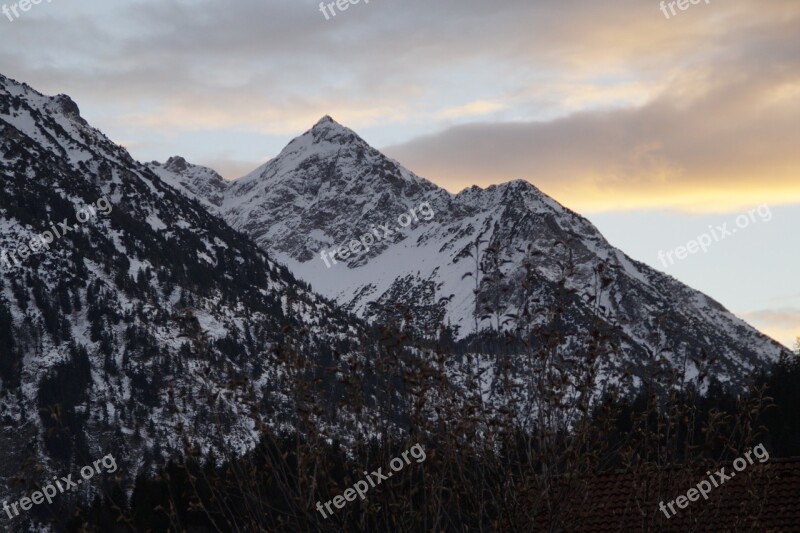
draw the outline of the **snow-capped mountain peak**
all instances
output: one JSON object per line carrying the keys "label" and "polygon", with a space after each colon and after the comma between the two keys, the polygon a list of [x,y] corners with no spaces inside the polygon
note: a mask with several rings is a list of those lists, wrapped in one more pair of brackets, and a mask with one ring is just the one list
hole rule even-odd
{"label": "snow-capped mountain peak", "polygon": [[[570,328],[589,331],[597,319],[605,322],[610,329],[620,330],[618,339],[626,364],[642,365],[642,359],[666,352],[676,366],[691,354],[703,352],[719,355],[718,379],[737,383],[762,361],[775,359],[786,350],[731,314],[712,299],[632,259],[609,244],[589,221],[558,203],[527,181],[517,180],[484,188],[470,187],[455,195],[412,173],[367,144],[360,136],[325,116],[313,128],[290,142],[280,155],[227,188],[219,213],[234,227],[245,232],[318,291],[365,318],[385,320],[389,309],[404,305],[429,332],[448,324],[458,339],[499,325],[499,316],[519,316],[536,301],[554,301],[554,287],[568,270]],[[333,263],[324,259],[340,249],[345,249],[381,225],[392,232]],[[424,205],[434,215],[403,225],[406,215]],[[486,261],[495,264],[493,276],[502,279],[502,287],[486,285]],[[585,288],[595,286],[600,271],[604,278],[601,293],[590,298]],[[524,289],[523,273],[534,276],[533,294]],[[484,273],[475,273],[477,256]],[[503,298],[496,298],[496,290],[503,290]]]}
{"label": "snow-capped mountain peak", "polygon": [[[30,464],[37,474],[28,483],[62,472],[84,459],[114,452],[130,480],[163,456],[178,457],[190,443],[206,452],[223,441],[241,452],[257,444],[262,423],[290,427],[294,420],[280,405],[292,395],[284,360],[272,348],[285,341],[293,327],[303,332],[293,347],[313,361],[327,350],[339,350],[346,358],[366,329],[362,323],[314,293],[245,236],[210,212],[228,186],[217,173],[174,156],[165,164],[143,165],[80,118],[78,107],[66,96],[45,96],[25,85],[0,75],[0,335],[0,412],[6,429],[1,436],[6,466],[0,472],[0,500],[18,493],[11,480],[23,481],[16,466]],[[216,415],[229,421],[222,435],[208,419],[210,405]],[[259,403],[259,409],[244,408],[243,395]]]}

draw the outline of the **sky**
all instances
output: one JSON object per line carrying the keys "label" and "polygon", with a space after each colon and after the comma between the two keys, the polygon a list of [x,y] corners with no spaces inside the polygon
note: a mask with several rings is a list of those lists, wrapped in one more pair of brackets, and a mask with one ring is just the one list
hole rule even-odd
{"label": "sky", "polygon": [[[322,14],[318,1],[237,0],[233,2],[198,0],[48,0],[0,18],[0,72],[48,94],[68,93],[79,105],[84,117],[143,162],[181,155],[235,180],[274,156],[290,141],[327,113],[414,172],[452,191],[524,178],[595,223],[612,244],[634,257],[704,292],[789,347],[800,334],[800,251],[800,3],[796,0],[703,0],[682,10],[659,0],[496,0],[370,0]],[[738,230],[679,260],[674,251],[724,225]],[[735,227],[740,215],[749,220],[747,227]],[[674,262],[660,259],[671,251]]]}

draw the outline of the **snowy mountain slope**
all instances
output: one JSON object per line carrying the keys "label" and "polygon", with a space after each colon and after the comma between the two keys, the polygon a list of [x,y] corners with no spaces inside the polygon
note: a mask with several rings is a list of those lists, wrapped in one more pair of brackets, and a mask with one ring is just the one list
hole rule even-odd
{"label": "snowy mountain slope", "polygon": [[[11,489],[10,479],[18,477],[21,464],[55,475],[114,452],[122,475],[131,480],[141,468],[193,448],[205,451],[221,443],[240,452],[254,445],[259,436],[259,423],[290,430],[299,422],[294,408],[296,363],[309,372],[323,367],[333,373],[344,372],[352,360],[366,360],[360,342],[369,343],[370,334],[361,321],[314,293],[246,237],[206,210],[206,206],[185,197],[83,120],[76,104],[66,96],[47,97],[24,85],[0,75],[0,349],[0,446],[5,451],[0,467],[0,498],[18,499],[24,488]],[[317,393],[330,404],[330,412],[315,412],[312,421],[344,428],[350,421],[348,405],[338,406],[342,386],[333,378]],[[381,394],[381,376],[358,392],[368,398]],[[214,187],[198,183],[194,190],[213,195]],[[33,484],[43,473],[38,470],[23,477]],[[370,344],[369,357],[377,360],[381,351]],[[169,169],[189,169],[173,159]],[[92,217],[82,215],[90,204],[95,206]],[[358,422],[366,428],[367,414],[361,413]]]}
{"label": "snowy mountain slope", "polygon": [[207,167],[189,164],[182,157],[177,156],[169,158],[163,165],[155,161],[147,166],[166,183],[178,189],[186,195],[199,200],[212,208],[219,208],[224,200],[224,194],[229,185],[217,172]]}
{"label": "snowy mountain slope", "polygon": [[[452,326],[457,337],[464,338],[478,330],[504,327],[499,323],[554,298],[552,286],[564,273],[566,262],[571,261],[567,285],[581,300],[572,304],[577,330],[588,332],[597,316],[610,328],[618,328],[623,355],[619,368],[648,366],[648,359],[665,356],[674,367],[685,367],[689,376],[696,372],[690,360],[708,356],[719,381],[741,384],[753,369],[787,351],[730,313],[715,301],[669,277],[631,259],[610,245],[586,219],[567,209],[525,181],[514,181],[482,190],[474,186],[454,196],[377,152],[356,134],[326,116],[310,130],[292,141],[276,158],[229,185],[218,211],[232,226],[247,233],[318,292],[333,299],[362,317],[385,319],[389,308],[410,308],[421,328],[433,333],[441,323]],[[334,261],[321,258],[367,233],[384,236],[382,225],[393,232],[369,247],[355,246],[346,259]],[[525,265],[530,262],[537,289],[532,296],[521,290]],[[427,205],[434,215],[428,220],[418,216],[404,227],[402,216]],[[475,277],[463,276],[476,270],[476,253],[484,266],[476,302]],[[176,171],[169,180],[180,183],[191,176]]]}
{"label": "snowy mountain slope", "polygon": [[[374,428],[405,418],[410,404],[404,378],[426,376],[434,392],[424,403],[425,414],[435,420],[439,390],[454,390],[455,401],[467,403],[472,390],[480,390],[480,405],[530,407],[534,394],[526,384],[535,369],[521,351],[501,350],[490,330],[508,328],[510,318],[540,344],[538,327],[548,324],[547,308],[560,310],[557,328],[562,361],[582,361],[593,354],[585,341],[601,330],[615,357],[599,369],[598,390],[628,372],[641,376],[658,371],[662,361],[691,377],[698,372],[692,361],[709,355],[714,378],[741,387],[751,370],[778,356],[783,350],[705,296],[630,259],[609,245],[590,223],[522,181],[452,195],[406,170],[328,117],[288,145],[278,157],[233,184],[176,156],[164,164],[142,165],[81,118],[77,105],[64,95],[48,97],[0,75],[0,415],[0,444],[6,453],[0,464],[0,497],[16,498],[23,489],[9,489],[23,463],[43,470],[25,476],[30,484],[43,474],[56,475],[113,451],[127,479],[161,460],[224,445],[240,453],[255,444],[261,423],[282,430],[299,429],[301,421],[345,441],[378,435]],[[444,324],[462,342],[446,360],[444,381],[437,379],[431,347],[383,344],[393,324],[417,333],[436,335]],[[312,384],[311,393],[324,408],[311,412],[296,387],[298,380]],[[336,303],[380,324],[377,332]],[[35,240],[59,227],[63,231],[41,247]],[[531,408],[515,411],[521,424],[530,423]],[[331,258],[340,245],[353,248],[347,257]],[[515,386],[507,390],[502,369],[510,369]],[[90,205],[97,207],[85,222],[78,219]],[[481,329],[475,345],[467,336]],[[502,357],[515,356],[505,368]]]}

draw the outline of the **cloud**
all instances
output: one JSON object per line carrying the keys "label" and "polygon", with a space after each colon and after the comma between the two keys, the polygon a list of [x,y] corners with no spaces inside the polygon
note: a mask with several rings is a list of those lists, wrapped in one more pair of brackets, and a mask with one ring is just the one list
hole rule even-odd
{"label": "cloud", "polygon": [[789,307],[790,308],[771,309],[755,311],[743,314],[743,318],[767,334],[789,347],[794,348],[800,339],[800,309]]}
{"label": "cloud", "polygon": [[182,100],[177,97],[166,99],[165,103],[155,109],[144,112],[127,114],[113,119],[118,123],[137,128],[156,130],[167,130],[174,133],[227,130],[269,134],[294,134],[306,130],[325,114],[344,115],[348,116],[353,127],[368,126],[382,120],[402,121],[405,115],[403,109],[387,104],[381,105],[376,99],[367,104],[359,106],[359,102],[342,100],[308,102],[301,111],[273,105],[266,101],[255,98],[249,100],[194,98]]}
{"label": "cloud", "polygon": [[[754,34],[718,37],[726,46],[712,43],[688,66],[675,73],[640,105],[615,105],[586,109],[548,120],[482,122],[456,126],[385,148],[388,153],[415,171],[455,191],[475,183],[482,186],[518,178],[527,179],[561,201],[583,212],[634,208],[735,209],[758,202],[776,204],[800,202],[800,88],[800,43],[795,36],[800,24],[800,12],[795,8],[788,17],[771,19]],[[587,84],[580,100],[591,101],[596,88]]]}
{"label": "cloud", "polygon": [[[686,17],[678,24],[666,24],[655,8],[575,0],[568,10],[558,4],[511,0],[498,5],[476,0],[407,1],[402,4],[364,5],[341,15],[336,21],[325,21],[313,1],[242,0],[233,6],[214,0],[175,2],[121,0],[112,4],[89,0],[77,6],[54,5],[5,29],[2,36],[9,73],[39,86],[67,90],[88,101],[113,99],[126,102],[158,102],[182,93],[188,107],[201,95],[219,93],[220,100],[234,93],[239,100],[261,103],[267,98],[273,106],[297,112],[309,98],[328,104],[324,96],[340,97],[347,92],[364,108],[370,99],[404,101],[404,107],[440,108],[439,101],[454,90],[495,91],[510,99],[550,85],[557,92],[565,80],[586,81],[590,76],[632,67],[642,72],[664,73],[680,55],[698,49],[708,37],[698,17]],[[791,4],[777,1],[778,7],[754,6],[747,10],[772,12]],[[648,73],[628,83],[647,83]],[[466,101],[498,100],[481,95]],[[543,98],[559,100],[559,93],[550,92]],[[333,110],[315,109],[316,116]]]}
{"label": "cloud", "polygon": [[216,158],[216,159],[201,160],[198,164],[214,169],[217,172],[224,178],[231,181],[246,175],[262,165],[265,161],[241,161],[237,160]]}
{"label": "cloud", "polygon": [[800,331],[800,308],[787,308],[764,310],[750,312],[745,315],[746,319],[751,320],[755,322],[764,323],[783,328],[793,328]]}
{"label": "cloud", "polygon": [[505,108],[504,103],[485,101],[484,100],[471,102],[461,106],[447,108],[437,113],[437,118],[448,120],[485,115]]}
{"label": "cloud", "polygon": [[[2,28],[0,58],[4,73],[51,93],[68,92],[78,101],[87,118],[114,138],[126,139],[134,146],[151,146],[167,138],[195,150],[184,155],[196,161],[228,140],[235,159],[250,160],[279,149],[277,138],[268,147],[242,143],[240,133],[294,136],[326,114],[393,147],[392,154],[420,173],[452,188],[526,177],[572,207],[598,210],[650,205],[701,208],[713,201],[732,206],[765,185],[772,204],[797,199],[797,148],[798,78],[800,4],[793,0],[735,0],[703,4],[665,21],[656,1],[640,3],[573,0],[568,5],[556,2],[453,0],[363,4],[326,22],[315,1],[241,0],[234,5],[214,0],[165,2],[156,0],[87,1],[76,4],[49,4]],[[217,133],[197,143],[197,131]],[[686,201],[676,198],[684,187]]]}

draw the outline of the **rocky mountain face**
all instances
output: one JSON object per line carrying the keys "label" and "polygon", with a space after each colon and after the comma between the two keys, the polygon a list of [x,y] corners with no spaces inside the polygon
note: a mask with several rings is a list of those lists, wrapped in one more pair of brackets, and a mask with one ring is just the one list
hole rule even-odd
{"label": "rocky mountain face", "polygon": [[[341,442],[384,435],[388,425],[407,423],[412,388],[425,392],[414,414],[435,421],[440,401],[459,409],[463,398],[476,396],[481,408],[511,406],[519,424],[529,424],[535,391],[529,378],[548,371],[525,345],[538,344],[552,355],[545,361],[581,365],[596,358],[598,330],[613,356],[597,366],[599,391],[626,373],[643,377],[666,367],[682,370],[687,381],[702,371],[737,388],[754,369],[779,356],[784,350],[701,293],[630,259],[608,244],[590,223],[521,180],[453,195],[407,170],[328,117],[289,144],[279,156],[234,183],[224,182],[217,173],[175,157],[163,164],[142,165],[86,122],[71,98],[44,96],[26,85],[0,76],[0,445],[5,452],[0,465],[0,498],[14,500],[26,491],[10,482],[62,475],[113,452],[121,475],[129,479],[162,460],[219,448],[239,453],[254,446],[262,428],[323,432]],[[518,344],[500,345],[501,332],[518,332]],[[453,350],[441,350],[427,339],[435,339]],[[23,464],[35,469],[19,476]]]}
{"label": "rocky mountain face", "polygon": [[[545,319],[542,309],[557,302],[565,308],[564,328],[576,335],[590,333],[599,323],[613,334],[619,357],[611,374],[629,369],[644,373],[658,358],[674,368],[683,368],[688,379],[704,371],[697,362],[707,360],[716,379],[737,386],[755,369],[787,352],[783,347],[746,324],[709,297],[629,257],[609,244],[590,222],[551,199],[526,181],[514,181],[483,189],[474,186],[454,196],[381,154],[350,130],[326,116],[311,129],[289,143],[277,157],[228,186],[216,211],[235,228],[244,232],[318,292],[364,318],[387,320],[393,312],[412,317],[417,333],[436,332],[445,325],[458,340],[476,333],[535,327]],[[175,171],[165,179],[187,190],[197,171]],[[568,292],[565,296],[555,289],[561,281]]]}
{"label": "rocky mountain face", "polygon": [[178,189],[186,195],[199,200],[212,209],[221,207],[224,198],[224,194],[229,185],[217,172],[209,168],[190,164],[183,157],[176,156],[170,158],[162,165],[157,162],[153,162],[148,165],[150,169],[164,181],[170,185]]}
{"label": "rocky mountain face", "polygon": [[[194,450],[205,452],[218,446],[240,451],[255,445],[262,424],[284,429],[297,428],[295,377],[320,378],[313,373],[324,367],[334,376],[363,357],[370,333],[363,323],[312,291],[247,238],[207,211],[206,205],[182,195],[83,120],[76,104],[66,96],[46,97],[24,84],[0,76],[0,395],[0,447],[4,452],[0,467],[0,498],[15,501],[26,491],[10,482],[12,478],[34,483],[44,475],[64,475],[112,452],[120,463],[119,475],[131,481],[144,466]],[[185,179],[195,168],[176,158],[161,167],[162,172],[181,172],[188,192],[203,194],[212,205],[222,189],[216,174],[199,172],[192,181]],[[333,399],[342,400],[335,376],[315,393],[330,404],[330,411],[307,415],[321,426],[335,420],[339,428],[348,424],[348,406],[338,407]],[[372,385],[358,389],[368,398],[379,396],[380,374],[373,371]],[[370,357],[378,360],[381,349],[371,346]],[[19,478],[23,464],[35,469]]]}

